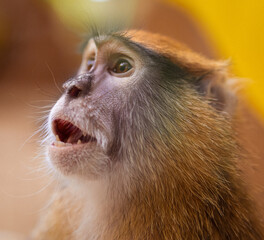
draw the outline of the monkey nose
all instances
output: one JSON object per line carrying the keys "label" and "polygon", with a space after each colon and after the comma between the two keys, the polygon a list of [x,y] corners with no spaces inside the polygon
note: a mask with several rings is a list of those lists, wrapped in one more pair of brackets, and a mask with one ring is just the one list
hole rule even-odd
{"label": "monkey nose", "polygon": [[73,98],[77,98],[80,94],[82,90],[78,88],[78,87],[74,85],[74,86],[71,87],[67,92],[68,95]]}
{"label": "monkey nose", "polygon": [[77,98],[81,96],[82,95],[86,95],[90,94],[92,82],[92,76],[89,74],[84,74],[80,75],[68,80],[63,86],[65,88],[66,92],[67,95],[71,98]]}

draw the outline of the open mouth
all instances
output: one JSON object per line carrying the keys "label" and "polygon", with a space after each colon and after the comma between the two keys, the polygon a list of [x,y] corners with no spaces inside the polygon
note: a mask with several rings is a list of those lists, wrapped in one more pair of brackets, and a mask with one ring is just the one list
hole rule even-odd
{"label": "open mouth", "polygon": [[57,119],[53,121],[53,131],[56,137],[56,141],[51,145],[58,147],[70,146],[78,144],[88,143],[93,142],[97,142],[96,138],[86,133],[82,132],[79,128],[68,121],[60,119]]}

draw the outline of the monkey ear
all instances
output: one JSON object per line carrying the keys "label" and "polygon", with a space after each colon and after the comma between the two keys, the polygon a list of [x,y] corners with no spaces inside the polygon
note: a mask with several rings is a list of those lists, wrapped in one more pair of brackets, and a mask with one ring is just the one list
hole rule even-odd
{"label": "monkey ear", "polygon": [[196,81],[198,92],[207,99],[209,100],[210,105],[212,105],[216,110],[221,112],[225,112],[231,115],[234,111],[236,106],[236,93],[238,89],[237,79],[229,76],[227,72],[227,63],[224,63],[220,68],[214,69],[204,74]]}

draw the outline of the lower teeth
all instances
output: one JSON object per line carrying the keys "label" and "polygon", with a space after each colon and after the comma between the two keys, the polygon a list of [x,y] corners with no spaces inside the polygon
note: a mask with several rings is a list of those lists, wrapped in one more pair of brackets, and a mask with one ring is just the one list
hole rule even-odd
{"label": "lower teeth", "polygon": [[55,141],[54,144],[54,146],[59,147],[70,146],[73,144],[69,143],[65,143],[60,141]]}
{"label": "lower teeth", "polygon": [[[66,143],[61,141],[58,135],[56,135],[56,139],[53,144],[53,145],[57,147],[72,146],[74,144],[76,144],[76,143],[70,143],[66,142]],[[77,145],[78,144],[82,144],[82,142],[80,138],[77,142]]]}

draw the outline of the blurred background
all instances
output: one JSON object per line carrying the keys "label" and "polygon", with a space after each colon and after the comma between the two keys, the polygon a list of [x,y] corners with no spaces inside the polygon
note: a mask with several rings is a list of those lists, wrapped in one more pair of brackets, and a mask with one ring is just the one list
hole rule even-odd
{"label": "blurred background", "polygon": [[241,97],[239,120],[236,124],[241,142],[245,147],[250,157],[241,162],[244,178],[262,216],[264,207],[264,88],[264,30],[264,1],[260,0],[244,1],[210,0],[74,0],[0,0],[0,230],[28,234],[36,223],[39,215],[45,212],[50,193],[56,184],[49,176],[45,168],[44,160],[38,149],[39,134],[33,135],[38,130],[50,107],[60,95],[61,84],[75,73],[82,58],[78,51],[78,47],[91,23],[102,24],[114,20],[125,26],[161,33],[183,42],[192,49],[210,58],[221,59],[230,59],[232,63],[230,69],[233,74],[241,78],[251,79],[246,82]]}

